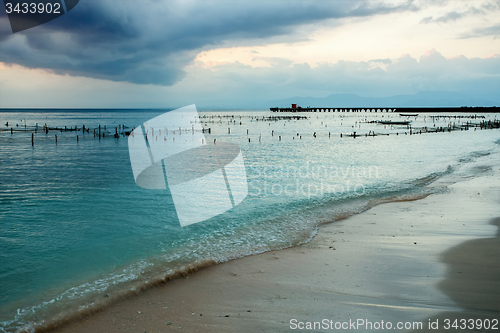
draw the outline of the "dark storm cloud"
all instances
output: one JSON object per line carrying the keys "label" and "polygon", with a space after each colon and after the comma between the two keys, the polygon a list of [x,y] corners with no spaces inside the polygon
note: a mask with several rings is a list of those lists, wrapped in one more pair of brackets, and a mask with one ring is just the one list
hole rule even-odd
{"label": "dark storm cloud", "polygon": [[143,84],[172,85],[184,77],[183,67],[190,63],[202,48],[209,48],[228,40],[239,41],[247,39],[265,38],[290,34],[297,26],[327,19],[355,16],[367,16],[405,10],[417,10],[410,0],[400,5],[388,5],[381,2],[365,1],[170,1],[152,0],[142,1],[120,0],[82,0],[71,12],[49,23],[20,33],[12,34],[5,12],[0,17],[0,61],[10,64],[17,64],[30,68],[44,68],[56,73]]}

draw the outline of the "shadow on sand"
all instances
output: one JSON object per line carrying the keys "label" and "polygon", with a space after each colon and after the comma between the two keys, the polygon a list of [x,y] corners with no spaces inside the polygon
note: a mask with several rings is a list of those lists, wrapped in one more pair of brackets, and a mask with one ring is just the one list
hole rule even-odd
{"label": "shadow on sand", "polygon": [[[441,259],[447,266],[446,277],[439,285],[439,289],[456,302],[458,307],[463,307],[464,311],[450,311],[442,312],[423,322],[424,329],[412,331],[413,332],[500,332],[500,229],[498,229],[496,237],[478,239],[467,241],[444,252]],[[490,223],[500,228],[500,219],[495,217]],[[429,322],[435,324],[437,320],[438,326],[434,324],[432,329],[428,328]],[[456,319],[456,326],[452,327]],[[492,326],[496,323],[496,329]],[[474,323],[469,320],[473,319]]]}

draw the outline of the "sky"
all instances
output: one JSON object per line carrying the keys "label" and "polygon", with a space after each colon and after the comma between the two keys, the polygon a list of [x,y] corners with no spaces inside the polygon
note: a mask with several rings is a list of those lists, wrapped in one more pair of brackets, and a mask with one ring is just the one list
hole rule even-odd
{"label": "sky", "polygon": [[243,108],[264,107],[273,101],[299,96],[320,98],[335,94],[355,94],[359,96],[380,98],[398,95],[411,95],[423,92],[453,93],[500,104],[500,0],[415,0],[369,1],[311,0],[198,1],[150,0],[80,0],[77,6],[61,17],[42,25],[13,34],[3,4],[0,4],[0,107],[81,108],[174,108],[194,104],[201,108]]}

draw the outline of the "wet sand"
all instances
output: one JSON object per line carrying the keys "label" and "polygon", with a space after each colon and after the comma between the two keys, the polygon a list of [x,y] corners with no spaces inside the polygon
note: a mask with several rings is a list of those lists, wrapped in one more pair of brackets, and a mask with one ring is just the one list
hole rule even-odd
{"label": "wet sand", "polygon": [[376,327],[382,320],[393,325],[392,330],[377,329],[376,332],[393,331],[398,322],[421,323],[426,330],[429,320],[440,320],[440,329],[431,331],[451,331],[441,329],[445,318],[500,318],[500,241],[498,229],[499,221],[500,185],[499,165],[479,177],[469,178],[449,186],[449,193],[431,195],[419,201],[389,203],[377,206],[363,213],[338,222],[322,226],[317,235],[310,243],[293,248],[251,256],[211,267],[182,279],[176,280],[110,307],[88,318],[67,325],[56,331],[61,333],[96,332],[164,332],[168,331],[205,332],[256,332],[327,331],[318,326],[314,329],[293,330],[294,323],[321,322],[326,319],[331,325],[364,321],[365,325],[357,327],[360,331],[371,331],[370,326],[365,326],[367,321]]}
{"label": "wet sand", "polygon": [[[495,237],[470,240],[460,244],[442,253],[442,260],[447,266],[446,279],[439,283],[438,288],[456,302],[464,310],[458,311],[446,311],[429,318],[427,322],[437,323],[440,331],[448,331],[453,330],[463,332],[492,332],[500,330],[500,228]],[[500,227],[500,218],[494,218],[490,224]],[[437,330],[428,328],[418,332],[436,332]],[[444,329],[455,324],[458,328]],[[491,329],[497,322],[496,329]],[[490,330],[484,326],[489,325]]]}

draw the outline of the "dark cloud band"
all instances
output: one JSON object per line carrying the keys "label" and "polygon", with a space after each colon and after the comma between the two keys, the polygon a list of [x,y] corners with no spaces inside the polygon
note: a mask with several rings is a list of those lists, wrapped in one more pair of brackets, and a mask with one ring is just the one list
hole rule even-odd
{"label": "dark cloud band", "polygon": [[202,48],[211,48],[225,41],[271,37],[290,34],[298,26],[327,19],[358,16],[367,16],[405,10],[416,10],[411,1],[398,5],[390,5],[368,1],[196,1],[190,2],[174,1],[86,0],[79,3],[71,13],[34,29],[15,34],[8,27],[5,16],[0,16],[0,61],[10,64],[17,64],[30,68],[42,68],[50,70],[57,74],[65,74],[117,81],[124,81],[141,84],[173,85],[184,77],[183,68],[191,62]]}

